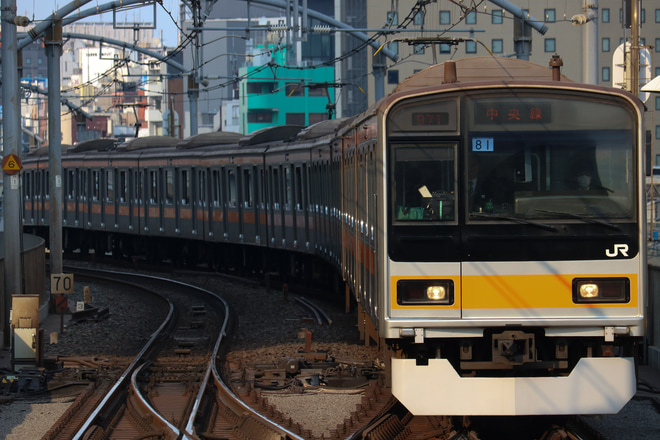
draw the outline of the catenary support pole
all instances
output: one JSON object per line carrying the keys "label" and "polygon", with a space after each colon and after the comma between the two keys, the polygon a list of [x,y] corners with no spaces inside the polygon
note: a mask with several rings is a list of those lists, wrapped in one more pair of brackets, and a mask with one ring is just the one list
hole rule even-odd
{"label": "catenary support pole", "polygon": [[61,134],[60,71],[60,59],[62,52],[62,19],[55,19],[50,29],[46,31],[44,39],[47,58],[48,72],[48,108],[49,156],[49,187],[50,201],[49,210],[50,218],[50,266],[51,274],[62,274],[62,191]]}
{"label": "catenary support pole", "polygon": [[[4,180],[4,247],[5,254],[4,265],[4,289],[0,309],[1,336],[0,343],[3,347],[8,346],[10,338],[9,329],[9,311],[11,307],[12,295],[23,294],[22,279],[21,249],[22,225],[20,179],[20,174],[10,174],[4,173]],[[20,133],[20,112],[19,81],[17,69],[18,63],[16,19],[16,0],[1,0],[2,34],[1,38],[2,70],[3,145],[3,158],[11,154],[19,157]]]}

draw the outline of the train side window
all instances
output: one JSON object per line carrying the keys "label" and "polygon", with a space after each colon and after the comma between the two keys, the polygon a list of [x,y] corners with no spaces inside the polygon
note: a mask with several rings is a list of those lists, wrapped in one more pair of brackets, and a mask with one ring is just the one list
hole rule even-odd
{"label": "train side window", "polygon": [[119,172],[119,198],[120,202],[125,203],[127,200],[128,177],[128,175],[126,171],[123,170]]}
{"label": "train side window", "polygon": [[230,207],[237,207],[237,189],[236,174],[234,169],[227,169],[228,189],[228,202]]}
{"label": "train side window", "polygon": [[172,170],[165,170],[165,177],[166,193],[165,200],[166,204],[170,205],[174,203],[174,175]]}
{"label": "train side window", "polygon": [[218,170],[213,170],[212,177],[212,187],[213,207],[221,207],[221,176]]}
{"label": "train side window", "polygon": [[207,180],[206,178],[207,174],[205,170],[199,172],[197,181],[198,183],[198,188],[197,192],[198,196],[198,202],[199,206],[207,206]]}
{"label": "train side window", "polygon": [[150,198],[150,204],[158,204],[158,174],[155,170],[149,172],[149,176]]}
{"label": "train side window", "polygon": [[181,201],[183,205],[190,205],[190,174],[188,170],[181,170]]}
{"label": "train side window", "polygon": [[79,180],[79,188],[80,198],[82,201],[86,201],[88,196],[88,178],[89,174],[87,170],[83,170],[78,174]]}
{"label": "train side window", "polygon": [[92,174],[92,200],[95,201],[99,201],[100,197],[100,175],[99,171],[93,169]]}
{"label": "train side window", "polygon": [[66,174],[67,177],[66,182],[66,194],[68,199],[71,200],[75,199],[76,195],[76,183],[75,174],[76,176],[75,170],[68,170]]}
{"label": "train side window", "polygon": [[114,201],[114,170],[110,170],[106,172],[106,199],[109,203]]}
{"label": "train side window", "polygon": [[303,210],[303,188],[302,167],[296,167],[295,170],[295,206],[296,210]]}
{"label": "train side window", "polygon": [[253,175],[251,169],[243,169],[243,191],[244,207],[249,208],[253,207]]}
{"label": "train side window", "polygon": [[276,166],[272,170],[271,176],[272,182],[271,187],[272,195],[273,209],[280,209],[280,191],[279,170]]}
{"label": "train side window", "polygon": [[292,204],[292,184],[291,171],[290,167],[285,167],[284,170],[285,205],[285,210],[291,210]]}
{"label": "train side window", "polygon": [[43,183],[43,191],[44,197],[46,200],[50,199],[50,174],[49,170],[44,172]]}
{"label": "train side window", "polygon": [[32,197],[32,185],[31,185],[33,174],[32,172],[26,172],[23,176],[23,178],[24,198],[29,201]]}

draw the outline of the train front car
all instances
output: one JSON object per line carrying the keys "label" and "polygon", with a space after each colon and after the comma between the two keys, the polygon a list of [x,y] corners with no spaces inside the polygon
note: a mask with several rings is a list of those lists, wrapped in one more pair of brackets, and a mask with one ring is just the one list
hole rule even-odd
{"label": "train front car", "polygon": [[485,83],[461,83],[402,93],[387,100],[383,111],[386,229],[383,236],[385,265],[381,303],[386,312],[379,322],[380,332],[395,353],[391,366],[393,394],[415,415],[477,415],[602,414],[618,412],[636,392],[635,357],[644,333],[645,281],[645,223],[641,144],[643,110],[638,101],[626,92],[565,82],[495,82]]}

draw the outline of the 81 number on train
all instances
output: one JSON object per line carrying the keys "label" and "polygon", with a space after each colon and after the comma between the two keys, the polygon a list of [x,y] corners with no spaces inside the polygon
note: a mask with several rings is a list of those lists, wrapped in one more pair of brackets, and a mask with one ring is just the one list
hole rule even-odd
{"label": "81 number on train", "polygon": [[472,139],[472,151],[477,152],[490,152],[494,151],[494,139],[490,137],[476,137]]}

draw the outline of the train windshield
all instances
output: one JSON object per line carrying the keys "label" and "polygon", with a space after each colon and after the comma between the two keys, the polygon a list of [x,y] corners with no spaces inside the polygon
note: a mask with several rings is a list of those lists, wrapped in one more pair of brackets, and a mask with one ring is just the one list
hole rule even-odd
{"label": "train windshield", "polygon": [[[455,100],[437,103],[440,108],[450,102],[462,124],[442,115],[453,114],[451,108],[444,113],[424,111],[432,116],[419,122],[419,110],[409,103],[390,116],[390,212],[394,223],[457,222],[463,218],[468,223],[511,221],[587,222],[598,219],[610,221],[635,221],[637,212],[636,197],[637,189],[636,116],[628,104],[571,95],[561,96],[561,92],[538,95],[523,91],[518,94],[503,96],[494,93],[470,96],[459,106]],[[420,107],[432,108],[426,100]],[[401,121],[412,120],[405,128]],[[441,142],[456,139],[460,142]]]}
{"label": "train windshield", "polygon": [[531,219],[579,219],[592,218],[629,220],[635,217],[636,207],[635,125],[633,116],[624,105],[589,100],[525,97],[492,99],[488,97],[468,100],[466,151],[465,180],[466,207],[469,221],[493,220],[497,215]]}

